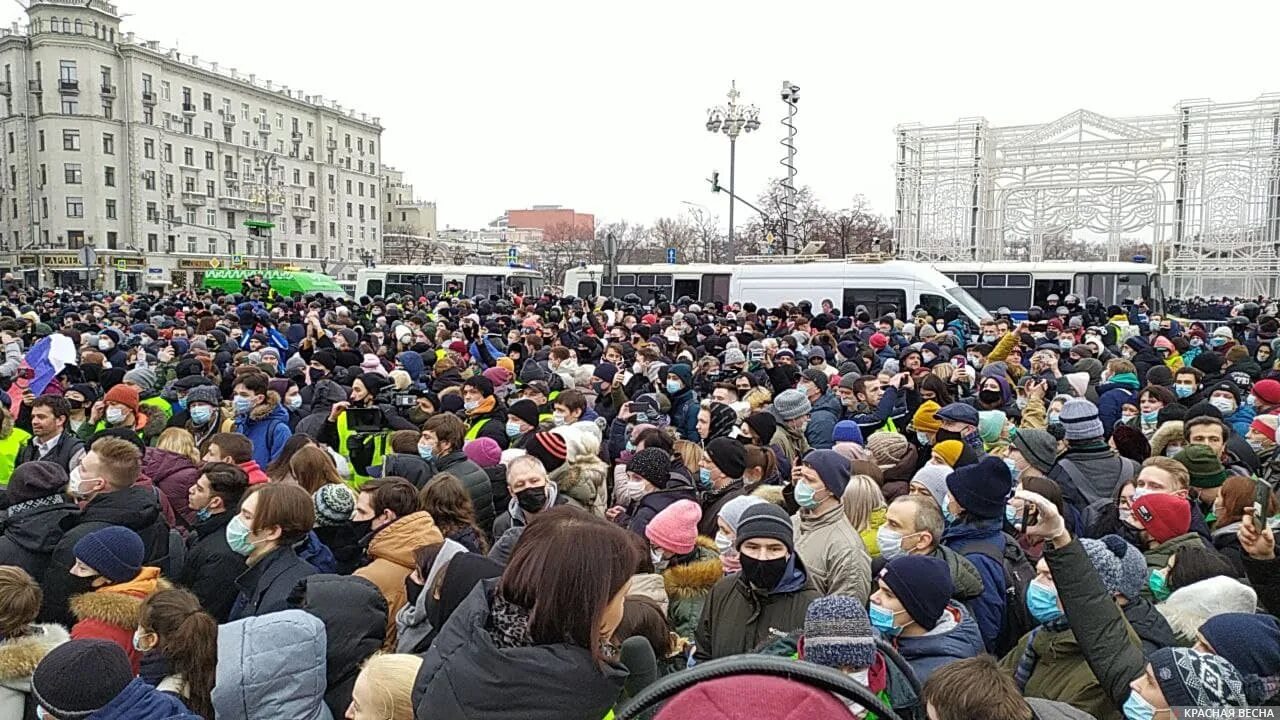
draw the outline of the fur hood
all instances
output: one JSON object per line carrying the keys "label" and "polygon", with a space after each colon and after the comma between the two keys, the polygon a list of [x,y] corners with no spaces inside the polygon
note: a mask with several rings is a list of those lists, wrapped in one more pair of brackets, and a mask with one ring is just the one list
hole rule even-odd
{"label": "fur hood", "polygon": [[1155,606],[1166,619],[1180,642],[1189,645],[1195,642],[1196,634],[1203,623],[1214,616],[1226,613],[1253,613],[1257,608],[1257,594],[1253,589],[1234,579],[1223,576],[1213,576],[1174,591],[1167,599]]}
{"label": "fur hood", "polygon": [[[72,597],[69,604],[70,610],[77,621],[92,620],[123,628],[137,628],[141,604],[145,596],[126,592],[110,592],[94,591]],[[161,578],[156,581],[155,592],[174,587],[167,581]]]}
{"label": "fur hood", "polygon": [[166,428],[168,420],[163,411],[155,407],[148,405],[139,405],[138,412],[147,419],[141,431],[145,443],[151,444],[163,431]]}
{"label": "fur hood", "polygon": [[1160,425],[1150,438],[1151,452],[1151,457],[1163,456],[1166,447],[1175,440],[1181,441],[1183,437],[1184,426],[1182,421],[1169,421]]}
{"label": "fur hood", "polygon": [[547,477],[557,483],[560,493],[590,507],[599,492],[603,492],[606,482],[607,466],[596,457],[592,456],[572,462],[566,462]]}
{"label": "fur hood", "polygon": [[266,419],[276,408],[281,406],[281,398],[279,394],[273,390],[268,390],[265,397],[265,401],[251,409],[249,415],[249,419],[253,421],[260,421]]}
{"label": "fur hood", "polygon": [[55,647],[69,640],[70,636],[65,628],[57,624],[39,624],[33,626],[33,633],[24,636],[0,641],[0,682],[28,679],[45,655]]}
{"label": "fur hood", "polygon": [[705,596],[717,582],[724,577],[724,570],[713,539],[699,536],[695,549],[696,555],[692,561],[667,567],[662,574],[667,595],[672,600],[682,600]]}

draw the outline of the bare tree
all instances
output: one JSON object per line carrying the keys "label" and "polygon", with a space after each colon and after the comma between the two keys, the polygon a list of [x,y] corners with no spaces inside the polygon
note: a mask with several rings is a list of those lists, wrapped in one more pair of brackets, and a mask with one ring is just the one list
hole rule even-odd
{"label": "bare tree", "polygon": [[892,251],[892,229],[887,219],[870,211],[864,195],[856,195],[848,208],[824,213],[821,223],[813,239],[825,240],[827,253],[841,258],[852,254],[864,254],[877,251],[887,253]]}

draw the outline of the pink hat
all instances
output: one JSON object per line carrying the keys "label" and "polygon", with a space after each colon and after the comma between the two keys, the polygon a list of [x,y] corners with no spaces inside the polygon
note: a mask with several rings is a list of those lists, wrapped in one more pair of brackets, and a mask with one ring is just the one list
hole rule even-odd
{"label": "pink hat", "polygon": [[487,369],[482,373],[484,377],[488,378],[495,386],[499,386],[509,384],[513,378],[512,372],[505,368],[496,366]]}
{"label": "pink hat", "polygon": [[502,450],[496,441],[489,437],[478,437],[465,443],[463,448],[464,454],[467,458],[482,468],[497,466],[501,460]]}
{"label": "pink hat", "polygon": [[662,510],[650,520],[645,529],[645,536],[655,545],[680,555],[688,554],[694,550],[697,540],[697,526],[701,519],[702,514],[700,506],[692,500],[679,500]]}
{"label": "pink hat", "polygon": [[364,355],[360,366],[363,371],[380,375],[386,378],[388,374],[377,355],[369,353]]}

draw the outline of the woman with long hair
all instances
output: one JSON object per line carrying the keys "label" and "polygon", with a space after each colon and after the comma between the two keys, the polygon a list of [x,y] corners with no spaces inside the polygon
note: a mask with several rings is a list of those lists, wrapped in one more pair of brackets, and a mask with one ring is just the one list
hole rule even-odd
{"label": "woman with long hair", "polygon": [[621,620],[631,578],[642,557],[624,529],[574,508],[561,506],[537,513],[526,527],[500,579],[483,581],[452,614],[427,652],[415,686],[418,717],[485,717],[511,714],[514,706],[524,720],[597,720],[607,714],[619,698],[627,672],[619,663],[615,632]]}
{"label": "woman with long hair", "polygon": [[268,465],[264,471],[271,482],[281,482],[292,479],[290,464],[293,457],[299,450],[307,446],[316,444],[311,436],[302,433],[298,433],[291,436],[282,449],[279,456]]}
{"label": "woman with long hair", "polygon": [[193,713],[205,718],[214,718],[211,696],[216,676],[217,654],[217,624],[213,617],[204,611],[195,595],[184,589],[174,588],[160,591],[143,600],[133,644],[143,655],[140,677],[160,691],[178,696]]}
{"label": "woman with long hair", "polygon": [[198,481],[202,462],[193,437],[187,429],[174,427],[161,432],[156,446],[144,449],[141,470],[165,496],[177,517],[188,527],[193,527],[196,522],[194,511],[189,508],[188,494],[191,487]]}
{"label": "woman with long hair", "polygon": [[355,681],[352,694],[352,702],[345,715],[349,720],[413,720],[414,716],[411,696],[415,678],[422,664],[422,657],[409,654],[377,654],[366,661]]}
{"label": "woman with long hair", "polygon": [[309,493],[314,493],[322,487],[329,484],[341,484],[342,480],[337,471],[336,466],[327,451],[315,445],[310,445],[301,448],[294,454],[289,463],[289,473],[294,481]]}
{"label": "woman with long hair", "polygon": [[876,538],[879,527],[884,524],[887,511],[887,504],[880,488],[870,476],[863,474],[853,474],[840,499],[844,513],[855,531],[859,533],[870,555],[875,558],[880,554]]}
{"label": "woman with long hair", "polygon": [[476,524],[474,508],[470,496],[455,477],[447,473],[438,473],[418,492],[419,508],[429,514],[444,537],[453,540],[464,546],[468,551],[483,554],[488,553],[488,545],[483,532]]}

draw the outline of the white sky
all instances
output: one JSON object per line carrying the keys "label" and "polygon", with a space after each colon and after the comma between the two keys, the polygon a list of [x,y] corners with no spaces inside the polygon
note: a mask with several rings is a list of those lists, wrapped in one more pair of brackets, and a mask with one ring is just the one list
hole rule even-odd
{"label": "white sky", "polygon": [[[422,198],[438,202],[440,227],[480,227],[508,208],[557,203],[596,214],[598,221],[622,218],[644,223],[683,211],[682,199],[705,204],[727,221],[727,197],[712,195],[703,179],[717,168],[728,182],[728,142],[705,130],[706,108],[720,102],[734,77],[746,100],[761,107],[762,129],[738,142],[738,194],[753,199],[769,178],[781,174],[781,80],[800,84],[798,178],[831,207],[843,206],[858,192],[886,216],[893,211],[894,126],[902,121],[941,124],[980,114],[996,125],[1049,121],[1081,106],[1107,115],[1166,114],[1179,99],[1246,100],[1279,88],[1274,34],[1280,14],[1278,2],[1154,2],[1127,0],[1056,2],[794,2],[654,0],[641,3],[551,1],[523,2],[228,0],[118,0],[126,31],[333,100],[383,118],[384,161],[406,171]],[[6,24],[22,14],[17,5],[7,4]],[[749,211],[739,205],[738,222],[746,223]]]}

